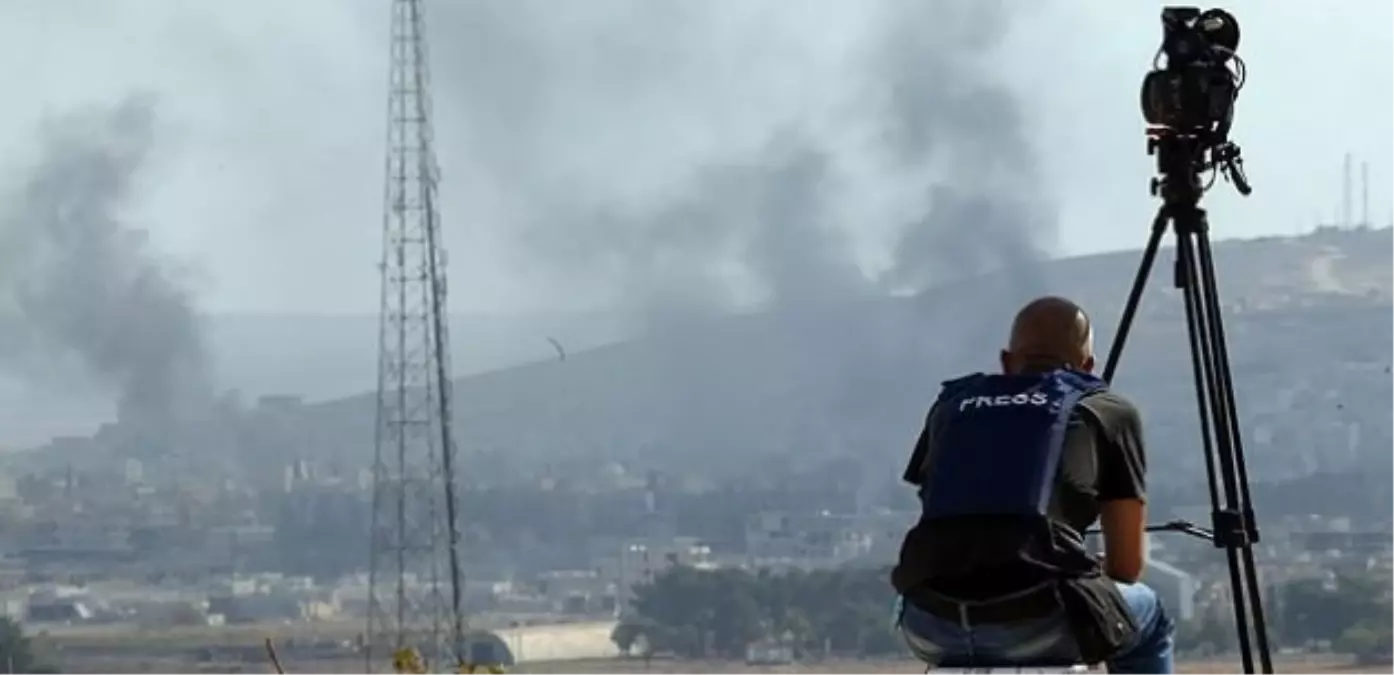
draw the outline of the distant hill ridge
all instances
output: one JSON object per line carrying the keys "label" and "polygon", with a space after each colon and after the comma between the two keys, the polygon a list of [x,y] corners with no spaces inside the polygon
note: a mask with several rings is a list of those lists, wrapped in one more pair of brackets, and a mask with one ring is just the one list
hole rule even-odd
{"label": "distant hill ridge", "polygon": [[[1106,349],[1138,260],[1138,251],[1047,261],[1031,274],[1039,282],[1014,288],[1012,275],[993,275],[947,286],[910,298],[884,298],[802,312],[773,312],[720,319],[677,333],[573,352],[564,363],[553,359],[464,378],[457,383],[456,425],[462,449],[517,464],[611,461],[636,466],[663,465],[673,470],[742,471],[773,457],[855,455],[879,462],[899,462],[939,381],[967,369],[991,369],[1012,311],[1028,297],[1052,292],[1078,298],[1096,317],[1100,351]],[[1244,413],[1270,425],[1293,397],[1328,395],[1318,373],[1340,371],[1342,380],[1327,387],[1367,402],[1368,410],[1345,404],[1341,416],[1365,415],[1367,441],[1388,435],[1390,400],[1388,362],[1391,349],[1391,230],[1323,230],[1304,236],[1218,242],[1215,251]],[[1180,299],[1171,287],[1172,252],[1166,249],[1159,257],[1118,381],[1148,410],[1149,427],[1179,443],[1193,444],[1194,413]],[[315,427],[334,438],[335,447],[369,451],[372,397],[364,395],[320,404],[308,412]],[[1173,460],[1178,468],[1197,469],[1199,454],[1186,449]],[[1266,430],[1267,444],[1291,441]]]}
{"label": "distant hill ridge", "polygon": [[[1105,349],[1139,259],[1138,250],[1045,261],[1036,268],[963,280],[910,298],[878,298],[796,312],[774,311],[719,319],[696,325],[684,333],[635,338],[636,326],[621,313],[557,317],[453,317],[457,372],[476,372],[457,383],[457,426],[462,449],[510,456],[520,464],[571,457],[582,460],[705,462],[718,455],[834,454],[855,451],[897,458],[938,381],[961,370],[991,368],[1012,310],[1031,296],[1055,292],[1077,298],[1095,316],[1100,349]],[[1290,364],[1319,353],[1387,361],[1390,353],[1391,263],[1394,229],[1321,230],[1302,236],[1218,241],[1215,250],[1236,365],[1276,377],[1260,394],[1292,386],[1305,375]],[[364,393],[306,407],[303,420],[334,453],[363,462],[370,449],[377,329],[375,316],[235,316],[212,316],[211,339],[227,386],[249,393],[299,393],[315,400],[355,389]],[[1189,376],[1179,298],[1170,287],[1172,251],[1160,255],[1121,373],[1119,386],[1133,387],[1134,378],[1155,377],[1138,394],[1139,400],[1189,403]],[[7,436],[48,415],[74,416],[65,406],[25,395],[4,408]],[[1387,375],[1371,381],[1372,395],[1387,402]],[[548,337],[566,344],[568,359],[558,363]],[[1148,408],[1164,422],[1171,416]]]}

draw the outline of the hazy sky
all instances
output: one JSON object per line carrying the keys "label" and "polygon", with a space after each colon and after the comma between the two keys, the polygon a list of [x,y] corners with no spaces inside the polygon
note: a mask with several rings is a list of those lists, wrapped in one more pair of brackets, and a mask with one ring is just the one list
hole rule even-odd
{"label": "hazy sky", "polygon": [[[559,308],[595,302],[606,293],[540,269],[567,245],[594,254],[606,245],[579,239],[599,235],[558,214],[557,191],[644,206],[703,166],[744,157],[787,126],[818,137],[856,185],[827,208],[866,268],[885,266],[895,192],[852,131],[863,89],[846,64],[874,50],[881,5],[865,0],[807,3],[743,0],[692,0],[680,11],[632,11],[635,3],[601,0],[534,2],[505,13],[480,10],[475,0],[435,0],[427,9],[441,21],[432,30],[443,204],[455,309]],[[7,83],[6,105],[0,108],[0,183],[22,170],[37,121],[80,105],[113,106],[134,91],[157,95],[155,146],[128,214],[193,282],[205,309],[373,311],[377,305],[388,0],[6,0],[0,4],[0,79]],[[1208,198],[1217,237],[1304,231],[1339,208],[1341,155],[1351,150],[1370,162],[1371,211],[1379,224],[1390,220],[1394,6],[1386,0],[1335,0],[1318,4],[1249,0],[1226,4],[1239,17],[1250,80],[1240,100],[1234,138],[1242,144],[1255,194],[1243,201],[1223,184]],[[970,22],[925,29],[926,39],[954,41],[1021,95],[1049,194],[1059,206],[1059,232],[1045,244],[1059,254],[1134,247],[1143,242],[1151,212],[1137,88],[1161,37],[1156,2],[1009,2],[1015,21],[1001,27]],[[1001,47],[985,53],[975,47],[999,28],[1009,31]],[[505,71],[533,78],[526,84],[500,78]],[[512,97],[494,107],[491,96]]]}

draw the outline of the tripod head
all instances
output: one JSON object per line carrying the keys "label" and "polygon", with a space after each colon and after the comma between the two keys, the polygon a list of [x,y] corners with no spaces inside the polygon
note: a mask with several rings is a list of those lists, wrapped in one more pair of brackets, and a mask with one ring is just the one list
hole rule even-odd
{"label": "tripod head", "polygon": [[[1229,139],[1235,103],[1246,78],[1246,66],[1236,53],[1240,35],[1237,20],[1223,9],[1200,10],[1193,7],[1167,7],[1162,10],[1164,37],[1151,71],[1142,79],[1141,100],[1143,115],[1148,124],[1148,153],[1156,157],[1158,175],[1151,180],[1151,193],[1169,206],[1196,206],[1217,172],[1233,183],[1242,196],[1253,192],[1242,169],[1241,148]],[[1210,182],[1202,184],[1201,175],[1211,173]]]}

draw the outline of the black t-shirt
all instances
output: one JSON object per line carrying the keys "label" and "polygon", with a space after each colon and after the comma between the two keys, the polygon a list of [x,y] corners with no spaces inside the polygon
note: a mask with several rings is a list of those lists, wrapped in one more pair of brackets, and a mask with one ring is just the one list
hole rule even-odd
{"label": "black t-shirt", "polygon": [[[917,524],[907,535],[891,580],[901,594],[921,585],[936,587],[943,583],[943,591],[962,598],[987,597],[1016,590],[1049,574],[1087,574],[1098,565],[1080,549],[1081,534],[1098,520],[1100,502],[1122,499],[1145,499],[1146,463],[1142,440],[1140,413],[1129,400],[1107,389],[1081,399],[1070,420],[1050,508],[1055,552],[1052,559],[1038,560],[1008,569],[976,562],[974,556],[991,557],[995,535],[1001,531],[1004,545],[1010,545],[1010,527],[1000,526],[990,518],[965,518],[953,523]],[[922,464],[937,434],[939,417],[932,408],[902,478],[913,485],[921,484]],[[963,571],[946,578],[931,579],[949,558],[954,568]]]}

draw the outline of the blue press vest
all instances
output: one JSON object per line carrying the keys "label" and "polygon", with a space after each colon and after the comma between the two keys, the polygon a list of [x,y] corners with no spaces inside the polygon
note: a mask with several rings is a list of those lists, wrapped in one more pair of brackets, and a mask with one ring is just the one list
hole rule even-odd
{"label": "blue press vest", "polygon": [[920,493],[924,520],[984,515],[1019,516],[1030,518],[1047,517],[1062,454],[1065,434],[1073,409],[1083,396],[1108,387],[1099,377],[1073,371],[1059,370],[1047,373],[1026,375],[995,375],[977,374],[945,382],[936,404],[936,432],[924,464]]}

